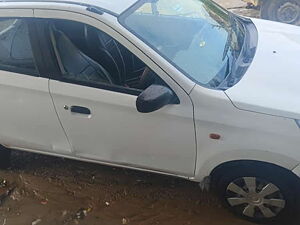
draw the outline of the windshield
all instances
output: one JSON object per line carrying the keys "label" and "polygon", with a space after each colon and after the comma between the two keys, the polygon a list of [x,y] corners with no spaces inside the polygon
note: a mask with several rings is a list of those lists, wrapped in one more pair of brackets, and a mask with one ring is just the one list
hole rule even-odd
{"label": "windshield", "polygon": [[211,1],[207,0],[148,0],[140,2],[121,16],[120,20],[123,24],[126,27],[169,61],[186,75],[196,82],[208,87],[216,87],[230,74],[236,58],[239,54],[243,45],[244,33],[243,28],[232,14]]}

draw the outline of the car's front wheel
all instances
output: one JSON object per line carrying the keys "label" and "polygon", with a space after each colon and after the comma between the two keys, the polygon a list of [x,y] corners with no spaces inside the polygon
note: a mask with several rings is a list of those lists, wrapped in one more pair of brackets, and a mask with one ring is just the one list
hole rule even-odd
{"label": "car's front wheel", "polygon": [[254,222],[270,222],[292,215],[297,203],[297,194],[296,190],[297,185],[295,181],[294,177],[287,175],[286,172],[276,168],[264,167],[261,168],[253,166],[248,167],[232,168],[232,170],[228,170],[221,176],[219,178],[217,185],[221,198],[227,207],[236,214]]}
{"label": "car's front wheel", "polygon": [[261,18],[290,24],[300,25],[300,5],[299,0],[263,0],[261,4]]}

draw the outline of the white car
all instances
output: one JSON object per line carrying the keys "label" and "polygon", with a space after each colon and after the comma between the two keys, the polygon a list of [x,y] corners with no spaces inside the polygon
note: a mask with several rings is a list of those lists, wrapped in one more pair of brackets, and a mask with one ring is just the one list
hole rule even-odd
{"label": "white car", "polygon": [[225,204],[235,213],[253,221],[265,222],[290,215],[297,205],[296,199],[300,173],[300,65],[300,27],[236,16],[209,0],[26,0],[0,0],[0,122],[1,166],[8,166],[9,148],[153,172],[185,178],[206,185],[210,182],[217,189]]}

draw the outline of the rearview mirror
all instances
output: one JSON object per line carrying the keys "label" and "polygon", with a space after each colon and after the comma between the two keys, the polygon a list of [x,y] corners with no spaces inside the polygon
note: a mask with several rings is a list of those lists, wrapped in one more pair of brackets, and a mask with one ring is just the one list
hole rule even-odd
{"label": "rearview mirror", "polygon": [[157,110],[165,106],[165,105],[172,104],[176,98],[176,97],[173,92],[170,88],[160,85],[151,85],[138,96],[136,103],[137,110],[142,113],[149,113]]}

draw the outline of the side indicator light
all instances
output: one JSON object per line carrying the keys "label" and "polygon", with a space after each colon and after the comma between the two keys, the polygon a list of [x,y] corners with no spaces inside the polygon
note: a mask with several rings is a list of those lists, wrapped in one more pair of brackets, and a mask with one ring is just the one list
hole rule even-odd
{"label": "side indicator light", "polygon": [[220,140],[221,139],[221,135],[213,133],[209,135],[210,138],[216,140]]}

